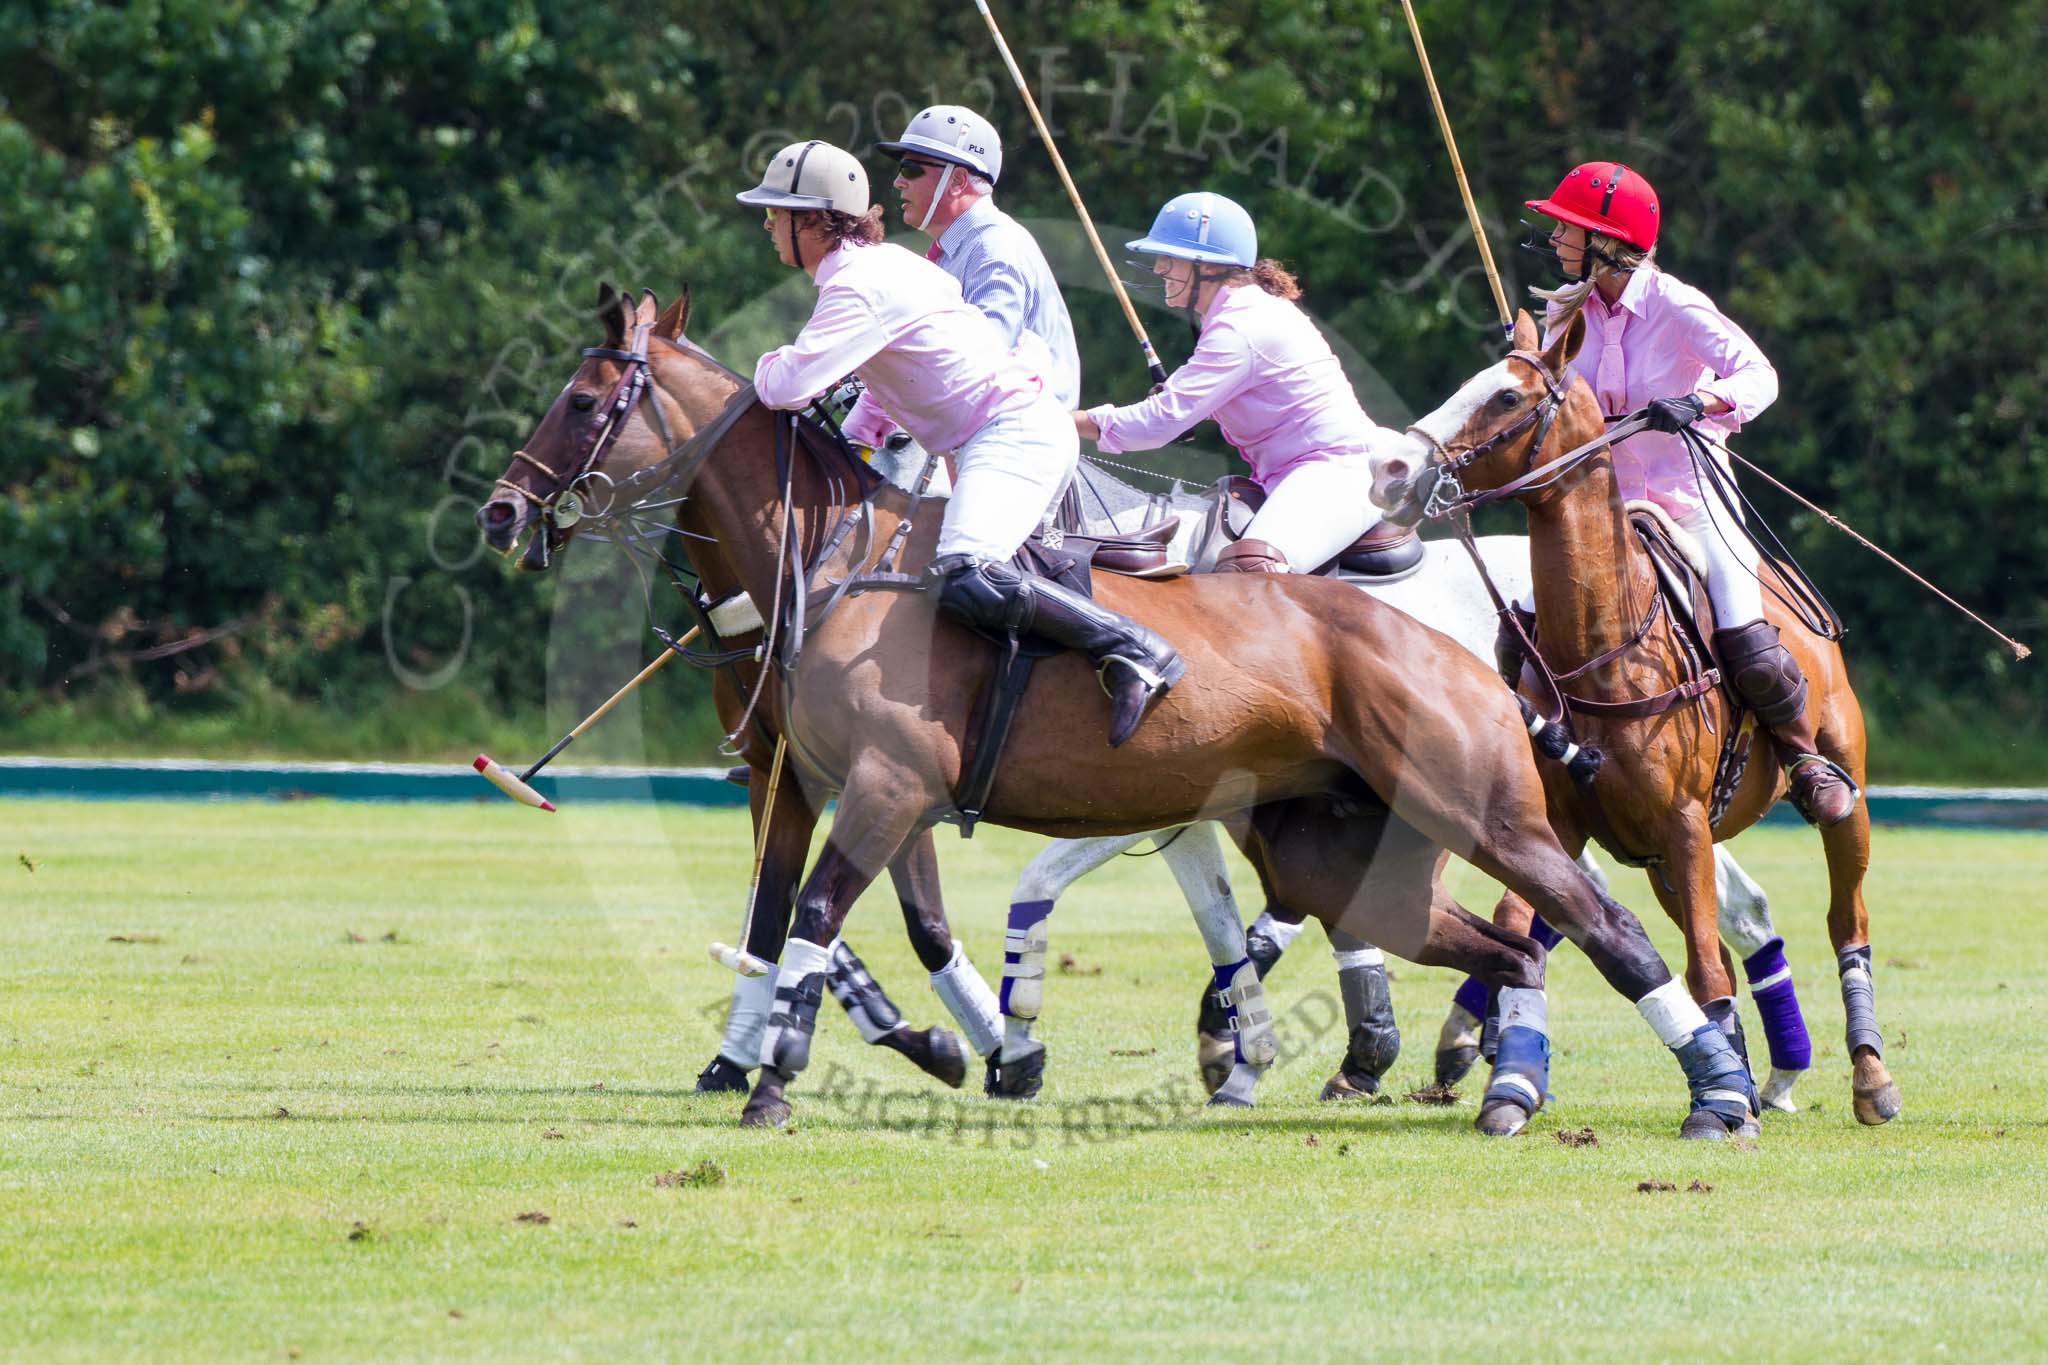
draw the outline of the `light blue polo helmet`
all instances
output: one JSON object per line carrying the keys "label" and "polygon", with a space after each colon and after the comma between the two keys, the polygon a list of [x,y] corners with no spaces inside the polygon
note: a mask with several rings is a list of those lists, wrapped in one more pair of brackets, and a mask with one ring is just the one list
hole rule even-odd
{"label": "light blue polo helmet", "polygon": [[1208,263],[1250,268],[1257,262],[1257,232],[1249,212],[1232,200],[1214,192],[1198,191],[1175,196],[1160,209],[1148,235],[1125,244],[1132,251]]}

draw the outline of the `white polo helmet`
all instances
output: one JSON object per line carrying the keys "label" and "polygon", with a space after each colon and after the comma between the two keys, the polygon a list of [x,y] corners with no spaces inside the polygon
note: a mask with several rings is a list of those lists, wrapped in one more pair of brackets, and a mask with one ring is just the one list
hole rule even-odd
{"label": "white polo helmet", "polygon": [[859,217],[870,208],[870,189],[867,174],[857,158],[840,148],[816,139],[784,146],[768,163],[758,187],[735,195],[738,201],[748,205],[796,210],[834,210]]}
{"label": "white polo helmet", "polygon": [[992,183],[998,181],[1002,162],[1001,138],[994,126],[983,116],[963,106],[942,105],[926,108],[913,117],[898,140],[876,143],[877,150],[897,156],[915,154],[962,167],[979,174]]}

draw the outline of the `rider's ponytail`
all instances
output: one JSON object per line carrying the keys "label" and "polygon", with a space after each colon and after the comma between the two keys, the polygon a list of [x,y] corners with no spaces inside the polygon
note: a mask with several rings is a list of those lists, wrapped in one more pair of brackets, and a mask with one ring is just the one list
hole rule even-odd
{"label": "rider's ponytail", "polygon": [[1248,283],[1255,284],[1266,292],[1279,298],[1291,301],[1300,299],[1302,292],[1298,279],[1277,260],[1270,258],[1259,258],[1252,267],[1236,269],[1221,281],[1232,285]]}

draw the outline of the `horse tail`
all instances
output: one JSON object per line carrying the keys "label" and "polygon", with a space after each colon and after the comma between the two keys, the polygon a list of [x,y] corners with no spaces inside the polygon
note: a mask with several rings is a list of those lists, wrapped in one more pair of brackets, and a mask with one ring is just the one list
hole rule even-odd
{"label": "horse tail", "polygon": [[1517,701],[1525,724],[1540,755],[1551,760],[1563,763],[1573,781],[1581,787],[1590,787],[1604,761],[1604,753],[1593,745],[1577,745],[1562,722],[1552,722],[1543,717],[1526,698],[1517,695]]}

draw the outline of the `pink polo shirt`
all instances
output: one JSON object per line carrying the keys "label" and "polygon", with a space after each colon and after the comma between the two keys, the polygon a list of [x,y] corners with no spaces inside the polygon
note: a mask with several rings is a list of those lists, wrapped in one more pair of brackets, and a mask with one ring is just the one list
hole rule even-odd
{"label": "pink polo shirt", "polygon": [[896,245],[842,243],[819,264],[815,278],[819,293],[813,314],[793,342],[760,357],[753,380],[759,399],[772,408],[799,409],[850,373],[857,373],[867,388],[843,427],[850,438],[877,445],[894,419],[929,451],[952,452],[994,418],[1038,402],[1042,387],[1038,377],[1011,355],[1006,339],[984,313],[963,301],[958,283],[940,267]]}
{"label": "pink polo shirt", "polygon": [[1226,438],[1251,465],[1253,479],[1270,492],[1289,471],[1303,464],[1334,459],[1364,459],[1378,430],[1362,408],[1328,343],[1302,309],[1251,284],[1220,288],[1209,306],[1195,351],[1157,394],[1130,406],[1100,405],[1087,412],[1101,433],[1098,448],[1108,453],[1160,448],[1203,419],[1214,416]]}
{"label": "pink polo shirt", "polygon": [[[1719,452],[1725,469],[1725,440],[1776,400],[1778,376],[1755,342],[1697,289],[1655,269],[1638,268],[1612,307],[1595,291],[1586,299],[1586,340],[1571,366],[1591,384],[1604,412],[1613,418],[1637,411],[1655,399],[1699,392],[1720,398],[1730,406],[1729,412],[1703,418],[1695,427]],[[1676,435],[1646,431],[1616,445],[1613,459],[1624,499],[1650,499],[1678,517],[1699,509],[1705,496],[1683,441]]]}

